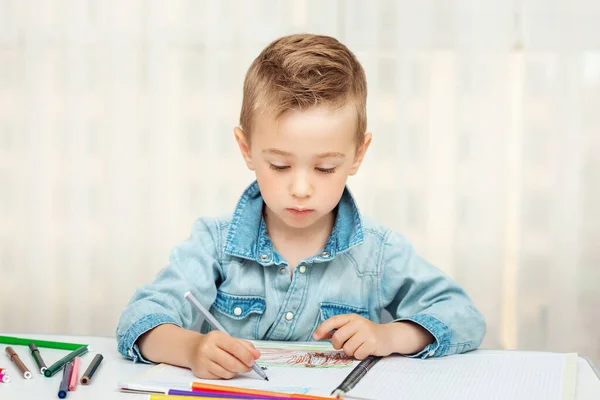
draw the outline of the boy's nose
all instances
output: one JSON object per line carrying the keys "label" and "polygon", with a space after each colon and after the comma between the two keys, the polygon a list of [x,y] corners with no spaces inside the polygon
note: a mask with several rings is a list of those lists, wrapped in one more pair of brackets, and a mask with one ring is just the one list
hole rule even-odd
{"label": "boy's nose", "polygon": [[302,198],[310,196],[312,193],[312,186],[307,178],[305,173],[300,172],[296,173],[293,179],[292,184],[290,189],[291,193],[294,197]]}

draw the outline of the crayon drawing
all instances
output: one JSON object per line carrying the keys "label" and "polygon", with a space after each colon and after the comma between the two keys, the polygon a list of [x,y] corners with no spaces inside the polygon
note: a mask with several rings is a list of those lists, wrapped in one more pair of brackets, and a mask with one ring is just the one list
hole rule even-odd
{"label": "crayon drawing", "polygon": [[270,366],[282,366],[312,368],[332,368],[347,367],[352,365],[354,361],[353,357],[346,356],[343,352],[334,350],[330,351],[322,351],[293,349],[271,348],[260,348],[261,356],[259,361],[261,365]]}

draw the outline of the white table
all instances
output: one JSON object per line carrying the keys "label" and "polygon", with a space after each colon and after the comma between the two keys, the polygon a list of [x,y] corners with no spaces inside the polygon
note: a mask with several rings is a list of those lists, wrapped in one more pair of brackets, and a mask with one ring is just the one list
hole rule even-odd
{"label": "white table", "polygon": [[[149,366],[145,364],[134,363],[124,358],[117,352],[115,339],[103,337],[41,335],[32,335],[0,333],[4,335],[46,340],[90,344],[90,352],[84,355],[82,359],[80,375],[84,372],[96,353],[103,354],[104,360],[92,379],[92,383],[88,386],[78,385],[76,392],[69,392],[67,399],[127,399],[132,400],[149,398],[145,395],[122,393],[117,390],[117,383],[137,375],[145,371]],[[33,378],[27,381],[20,376],[16,367],[6,356],[0,357],[0,368],[7,368],[12,378],[12,382],[8,384],[0,384],[0,399],[4,400],[23,399],[57,399],[58,388],[62,377],[62,371],[51,378],[45,378],[38,371],[28,348],[23,346],[13,346],[22,360],[32,372]],[[588,362],[580,356],[578,360],[576,400],[600,400],[600,380]],[[68,351],[48,349],[40,349],[44,360],[48,366],[66,355]],[[1,345],[3,355],[5,346]]]}

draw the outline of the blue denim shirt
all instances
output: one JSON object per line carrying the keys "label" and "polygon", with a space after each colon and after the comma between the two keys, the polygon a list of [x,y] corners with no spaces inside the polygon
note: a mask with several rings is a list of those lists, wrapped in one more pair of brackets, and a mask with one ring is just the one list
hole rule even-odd
{"label": "blue denim shirt", "polygon": [[[171,251],[170,265],[159,273],[154,282],[139,288],[122,314],[116,331],[119,353],[136,361],[146,362],[136,344],[137,338],[160,324],[171,323],[191,330],[202,318],[183,297],[190,290],[199,300],[233,336],[251,340],[311,341],[314,330],[326,319],[339,314],[356,313],[377,323],[381,321],[382,310],[386,309],[396,321],[411,321],[422,326],[432,334],[435,340],[414,356],[422,358],[455,354],[475,349],[481,342],[485,333],[485,321],[463,290],[451,279],[419,257],[406,239],[375,222],[362,218],[351,194],[346,188],[339,203],[333,230],[324,248],[320,253],[305,259],[295,267],[291,280],[289,266],[276,251],[267,233],[262,211],[263,202],[258,185],[255,181],[244,191],[231,218],[200,218],[195,223],[190,237]],[[203,323],[201,332],[208,332],[210,327]]]}

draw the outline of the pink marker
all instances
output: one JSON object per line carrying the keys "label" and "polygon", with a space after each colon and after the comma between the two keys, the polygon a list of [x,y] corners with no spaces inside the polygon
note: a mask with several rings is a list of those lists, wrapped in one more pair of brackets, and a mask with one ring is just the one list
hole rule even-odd
{"label": "pink marker", "polygon": [[6,374],[4,373],[0,373],[0,382],[3,383],[9,383],[11,382],[11,378]]}
{"label": "pink marker", "polygon": [[73,362],[73,366],[71,375],[69,381],[69,388],[68,386],[69,391],[75,391],[77,386],[78,379],[79,379],[78,375],[80,363],[80,357],[76,357]]}

